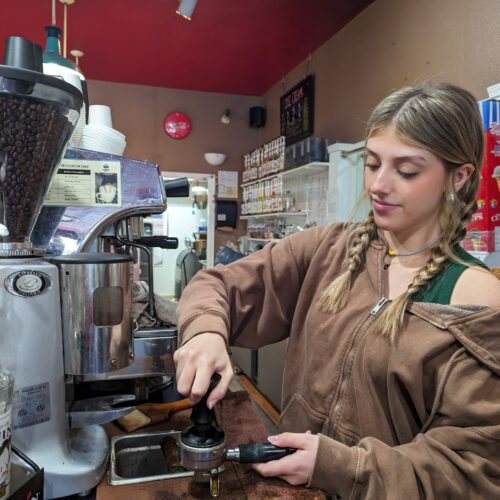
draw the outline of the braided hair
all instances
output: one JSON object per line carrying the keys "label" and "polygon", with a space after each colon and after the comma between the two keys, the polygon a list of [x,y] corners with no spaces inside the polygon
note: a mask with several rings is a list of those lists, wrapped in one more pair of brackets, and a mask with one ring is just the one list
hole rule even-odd
{"label": "braided hair", "polygon": [[[368,122],[366,138],[368,138],[384,127],[393,126],[401,140],[409,144],[425,148],[442,160],[447,172],[447,185],[443,195],[440,223],[443,231],[443,238],[432,247],[429,259],[424,266],[415,276],[406,291],[386,306],[378,320],[382,334],[392,342],[396,340],[403,327],[405,310],[412,297],[432,280],[443,268],[447,261],[451,260],[465,264],[456,253],[456,248],[465,235],[467,226],[476,208],[476,195],[480,180],[479,170],[482,163],[484,144],[481,118],[475,98],[467,91],[451,84],[441,83],[427,83],[419,86],[402,88],[386,97],[374,110]],[[334,313],[346,307],[353,276],[360,269],[371,241],[378,237],[372,210],[365,221],[352,226],[346,257],[346,270],[333,281],[323,292],[320,298],[320,307],[322,311]],[[453,174],[454,170],[464,164],[471,164],[475,169],[458,193],[454,191]]]}

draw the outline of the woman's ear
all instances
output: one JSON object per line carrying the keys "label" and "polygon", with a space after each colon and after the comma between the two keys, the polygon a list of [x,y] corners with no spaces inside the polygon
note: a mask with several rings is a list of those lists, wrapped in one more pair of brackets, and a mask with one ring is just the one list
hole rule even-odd
{"label": "woman's ear", "polygon": [[466,163],[453,170],[453,181],[454,191],[457,192],[459,191],[470,177],[476,168],[470,163]]}

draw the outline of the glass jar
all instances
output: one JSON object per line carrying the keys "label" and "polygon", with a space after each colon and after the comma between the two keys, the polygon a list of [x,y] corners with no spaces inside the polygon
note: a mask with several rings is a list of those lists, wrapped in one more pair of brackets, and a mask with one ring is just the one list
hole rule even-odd
{"label": "glass jar", "polygon": [[11,411],[14,383],[13,377],[5,370],[0,367],[0,499],[8,498],[9,492],[10,466],[11,424]]}

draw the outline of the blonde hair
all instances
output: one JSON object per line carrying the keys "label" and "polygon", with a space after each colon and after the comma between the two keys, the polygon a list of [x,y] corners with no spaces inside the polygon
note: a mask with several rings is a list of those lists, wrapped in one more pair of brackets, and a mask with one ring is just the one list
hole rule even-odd
{"label": "blonde hair", "polygon": [[[387,305],[379,319],[380,330],[391,342],[395,341],[403,326],[405,309],[412,296],[442,270],[444,265],[449,259],[463,263],[454,250],[465,235],[467,225],[476,209],[476,195],[479,185],[484,146],[482,123],[476,100],[469,92],[454,85],[443,83],[427,83],[418,86],[403,88],[389,95],[376,106],[367,124],[367,139],[384,127],[393,126],[399,137],[406,143],[425,148],[442,160],[448,174],[447,184],[440,216],[443,238],[432,247],[430,256],[426,264],[417,274],[404,293]],[[346,270],[333,281],[323,292],[320,299],[320,308],[325,312],[335,313],[346,306],[353,277],[364,262],[369,243],[378,237],[373,215],[371,210],[365,222],[353,224],[347,245]],[[458,193],[454,191],[453,171],[463,164],[471,164],[475,169]]]}

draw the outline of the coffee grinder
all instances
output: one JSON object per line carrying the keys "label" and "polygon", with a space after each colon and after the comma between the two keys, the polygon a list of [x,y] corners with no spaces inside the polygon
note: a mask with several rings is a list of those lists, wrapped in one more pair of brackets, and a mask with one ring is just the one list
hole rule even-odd
{"label": "coffee grinder", "polygon": [[95,486],[104,472],[109,446],[105,431],[97,425],[69,430],[65,397],[65,388],[59,278],[58,268],[43,258],[46,249],[32,246],[30,235],[41,208],[53,171],[60,160],[78,119],[83,100],[81,92],[65,82],[42,73],[41,47],[19,37],[10,37],[6,45],[4,63],[0,68],[0,364],[14,374],[15,390],[12,415],[13,444],[45,469],[45,498],[55,498],[85,491]]}

